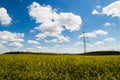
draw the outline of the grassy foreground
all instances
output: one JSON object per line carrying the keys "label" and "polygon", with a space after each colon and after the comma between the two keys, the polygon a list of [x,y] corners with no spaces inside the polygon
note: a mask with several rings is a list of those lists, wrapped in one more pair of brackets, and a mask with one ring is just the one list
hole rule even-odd
{"label": "grassy foreground", "polygon": [[120,56],[90,56],[72,55],[39,55],[21,54],[1,54],[0,57],[0,80],[120,80]]}

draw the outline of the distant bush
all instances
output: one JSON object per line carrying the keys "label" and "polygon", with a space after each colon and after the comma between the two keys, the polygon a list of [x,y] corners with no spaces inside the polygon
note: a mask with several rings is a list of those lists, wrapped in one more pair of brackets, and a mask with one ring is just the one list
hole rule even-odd
{"label": "distant bush", "polygon": [[82,54],[83,55],[120,55],[120,52],[118,51],[96,51],[94,52],[90,52]]}
{"label": "distant bush", "polygon": [[27,54],[40,55],[57,55],[57,53],[53,53],[41,52],[7,52],[3,54]]}

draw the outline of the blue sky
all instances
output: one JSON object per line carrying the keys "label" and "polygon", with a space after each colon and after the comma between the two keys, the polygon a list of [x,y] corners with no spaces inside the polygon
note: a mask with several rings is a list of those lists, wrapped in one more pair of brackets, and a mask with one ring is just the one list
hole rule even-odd
{"label": "blue sky", "polygon": [[[46,52],[56,52],[61,53],[59,52],[70,53],[82,53],[83,51],[83,35],[87,36],[86,37],[87,45],[87,51],[109,50],[119,50],[120,48],[119,44],[120,44],[119,40],[120,38],[119,33],[120,27],[120,10],[119,5],[120,7],[120,1],[118,0],[104,0],[106,1],[100,0],[75,0],[77,1],[71,0],[11,0],[0,0],[0,49],[1,53],[11,51],[25,51]],[[87,33],[83,34],[83,32],[84,31]]]}

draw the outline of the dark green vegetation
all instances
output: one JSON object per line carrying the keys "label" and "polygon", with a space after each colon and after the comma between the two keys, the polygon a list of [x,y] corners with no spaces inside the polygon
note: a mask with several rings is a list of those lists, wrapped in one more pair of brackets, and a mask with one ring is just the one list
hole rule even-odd
{"label": "dark green vegetation", "polygon": [[[35,55],[58,55],[55,53],[49,53],[37,52],[8,52],[3,54],[23,54],[27,55],[25,54],[30,55],[28,54]],[[59,55],[60,55],[60,54],[59,53]]]}
{"label": "dark green vegetation", "polygon": [[41,55],[19,54],[1,54],[0,57],[0,80],[120,80],[120,56],[94,56],[76,55]]}
{"label": "dark green vegetation", "polygon": [[89,52],[84,55],[120,55],[120,52],[118,51],[97,51],[95,52]]}
{"label": "dark green vegetation", "polygon": [[65,53],[61,54],[63,53],[58,54],[60,53],[50,53],[36,52],[8,52],[3,54],[26,54],[39,55],[120,55],[120,52],[118,51],[96,51],[94,52],[89,52],[81,54],[82,53],[78,54],[80,53],[75,54],[71,54]]}

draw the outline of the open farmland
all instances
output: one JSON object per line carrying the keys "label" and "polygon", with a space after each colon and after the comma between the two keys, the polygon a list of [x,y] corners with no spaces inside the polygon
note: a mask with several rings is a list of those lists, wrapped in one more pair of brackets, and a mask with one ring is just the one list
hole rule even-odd
{"label": "open farmland", "polygon": [[0,80],[120,80],[120,56],[94,56],[76,55],[40,55],[22,54],[1,54],[0,57]]}

